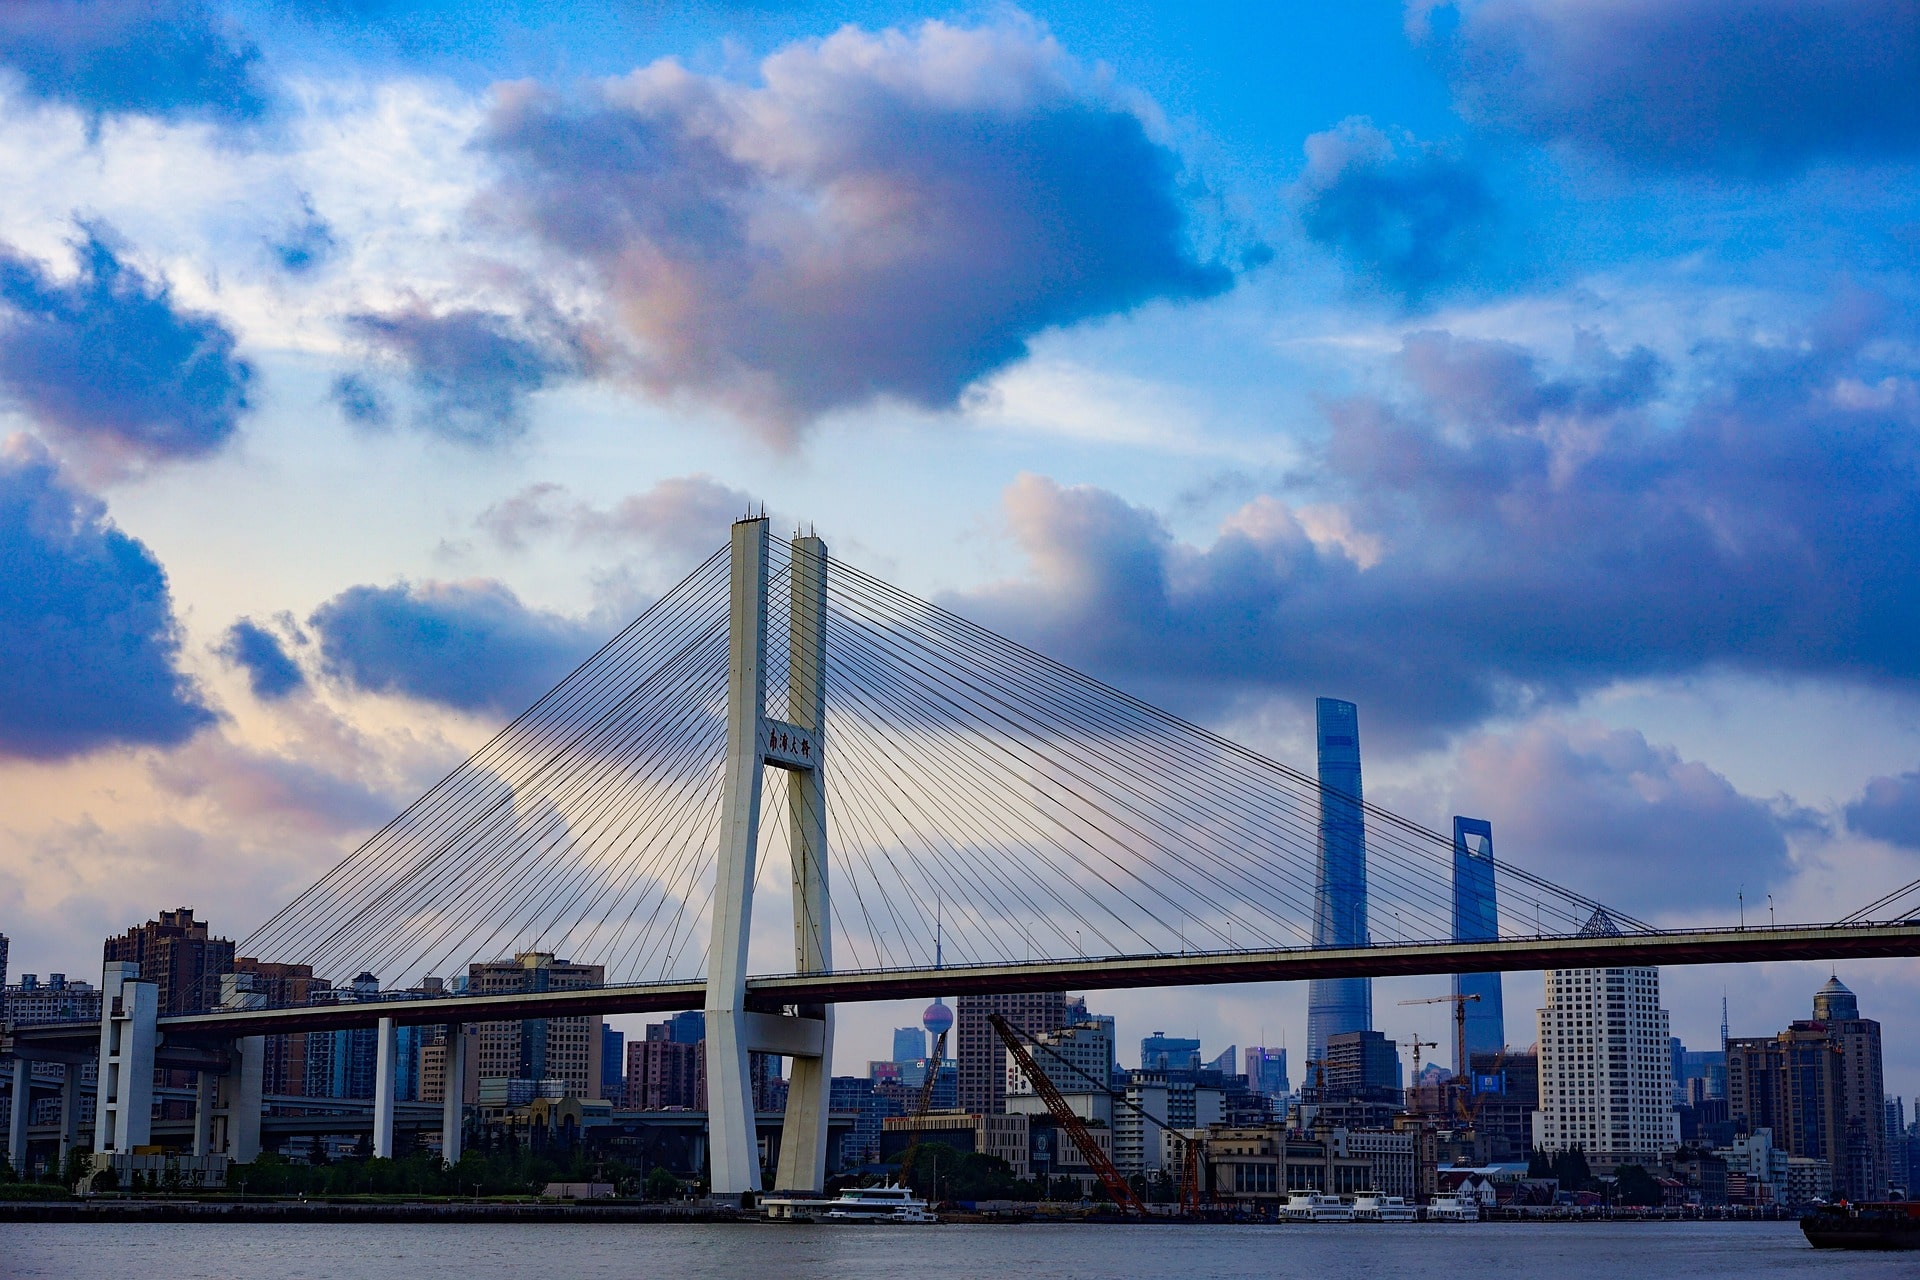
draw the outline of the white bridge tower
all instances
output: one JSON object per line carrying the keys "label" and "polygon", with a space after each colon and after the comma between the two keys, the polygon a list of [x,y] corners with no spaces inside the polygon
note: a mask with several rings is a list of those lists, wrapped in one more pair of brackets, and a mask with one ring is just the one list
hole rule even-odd
{"label": "white bridge tower", "polygon": [[798,1006],[785,1011],[748,1009],[745,989],[764,768],[786,769],[796,972],[825,972],[831,967],[824,775],[826,547],[817,537],[796,537],[791,544],[787,722],[766,715],[768,520],[763,516],[732,525],[726,761],[705,1007],[711,1192],[731,1201],[762,1186],[748,1054],[761,1051],[794,1059],[775,1183],[780,1190],[822,1190],[824,1185],[833,1021],[829,1006]]}

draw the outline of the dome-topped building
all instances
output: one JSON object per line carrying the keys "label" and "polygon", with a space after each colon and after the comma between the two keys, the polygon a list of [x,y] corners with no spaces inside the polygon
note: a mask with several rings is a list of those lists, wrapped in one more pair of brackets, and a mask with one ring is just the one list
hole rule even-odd
{"label": "dome-topped building", "polygon": [[1836,974],[1816,992],[1813,1002],[1813,1020],[1830,1024],[1838,1021],[1857,1020],[1860,1016],[1857,998],[1838,978]]}

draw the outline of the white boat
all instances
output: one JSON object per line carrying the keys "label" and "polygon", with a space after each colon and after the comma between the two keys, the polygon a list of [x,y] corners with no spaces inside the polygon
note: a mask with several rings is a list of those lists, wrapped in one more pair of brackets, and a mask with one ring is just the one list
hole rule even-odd
{"label": "white boat", "polygon": [[1417,1219],[1417,1208],[1401,1197],[1385,1195],[1377,1192],[1362,1192],[1355,1195],[1352,1204],[1352,1218],[1356,1221],[1379,1222],[1411,1222]]}
{"label": "white boat", "polygon": [[901,1223],[933,1223],[938,1221],[927,1202],[916,1197],[909,1188],[892,1183],[879,1186],[847,1189],[816,1216],[819,1220],[835,1222]]}
{"label": "white boat", "polygon": [[1352,1222],[1354,1215],[1353,1207],[1337,1196],[1317,1193],[1304,1192],[1292,1194],[1282,1212],[1284,1218],[1291,1221],[1322,1222]]}
{"label": "white boat", "polygon": [[1478,1222],[1481,1216],[1479,1204],[1475,1199],[1455,1193],[1442,1193],[1434,1196],[1429,1203],[1426,1216],[1428,1221],[1449,1222]]}

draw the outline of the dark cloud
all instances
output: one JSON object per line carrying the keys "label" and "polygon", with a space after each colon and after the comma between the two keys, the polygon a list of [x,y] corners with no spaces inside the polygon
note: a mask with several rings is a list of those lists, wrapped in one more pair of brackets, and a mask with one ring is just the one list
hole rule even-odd
{"label": "dark cloud", "polygon": [[112,526],[100,501],[67,485],[41,446],[17,436],[0,451],[0,653],[0,755],[45,760],[66,758],[117,745],[176,744],[215,719],[198,690],[177,668],[180,642],[164,571],[147,547]]}
{"label": "dark cloud", "polygon": [[310,200],[302,198],[302,219],[271,243],[271,247],[276,259],[289,273],[302,274],[317,268],[330,258],[338,246],[330,226],[314,209]]}
{"label": "dark cloud", "polygon": [[1703,349],[1684,396],[1668,392],[1661,363],[1645,351],[1614,352],[1590,336],[1557,371],[1520,347],[1435,333],[1409,336],[1398,358],[1399,391],[1336,402],[1317,486],[1329,501],[1296,507],[1268,497],[1250,502],[1203,548],[1175,540],[1158,518],[1102,491],[1024,477],[1006,495],[1009,524],[1032,562],[1032,576],[976,593],[959,603],[1064,658],[1195,706],[1243,696],[1336,692],[1368,703],[1374,723],[1432,732],[1570,699],[1619,679],[1728,669],[1823,676],[1910,688],[1920,665],[1920,387],[1873,355],[1902,349],[1871,305],[1854,298],[1820,324],[1772,343]]}
{"label": "dark cloud", "polygon": [[1413,300],[1470,276],[1486,253],[1495,202],[1477,170],[1442,149],[1405,137],[1397,143],[1364,119],[1349,119],[1333,130],[1310,136],[1305,143],[1308,166],[1292,192],[1303,226],[1310,238],[1337,253],[1358,273],[1390,291]]}
{"label": "dark cloud", "polygon": [[[381,314],[358,314],[348,318],[349,327],[368,345],[405,365],[418,399],[412,421],[424,430],[470,445],[496,444],[519,434],[525,427],[524,403],[528,395],[583,367],[584,355],[568,333],[533,329],[500,315],[468,309],[436,313],[422,306]],[[334,397],[351,420],[377,426],[385,419],[378,397],[364,380],[349,376],[336,381]]]}
{"label": "dark cloud", "polygon": [[329,387],[329,397],[347,420],[356,426],[377,430],[389,427],[392,421],[392,410],[385,398],[367,378],[356,374],[344,374],[336,377]]}
{"label": "dark cloud", "polygon": [[231,626],[217,649],[218,653],[245,671],[253,694],[262,700],[273,701],[284,698],[305,687],[306,679],[300,668],[289,655],[277,635],[244,617]]}
{"label": "dark cloud", "polygon": [[1848,828],[1856,833],[1910,849],[1920,849],[1920,770],[1893,776],[1875,777],[1867,783],[1861,795],[1846,806],[1845,817]]}
{"label": "dark cloud", "polygon": [[1449,69],[1460,106],[1469,117],[1547,140],[1564,140],[1627,162],[1759,172],[1794,167],[1823,156],[1867,156],[1910,153],[1920,144],[1920,8],[1910,0],[1459,0],[1413,0],[1409,28],[1439,52]]}
{"label": "dark cloud", "polygon": [[39,427],[103,453],[147,460],[191,458],[214,452],[230,438],[248,404],[252,367],[234,354],[235,336],[216,316],[175,306],[167,285],[123,261],[98,228],[88,227],[75,247],[80,263],[73,279],[57,280],[40,264],[0,247],[0,390]]}
{"label": "dark cloud", "polygon": [[229,32],[210,6],[198,0],[9,0],[0,6],[0,66],[36,97],[74,107],[98,122],[103,115],[134,114],[164,118],[199,117],[231,122],[254,121],[266,110],[267,94],[260,81],[258,50]]}
{"label": "dark cloud", "polygon": [[1495,841],[1504,859],[1643,917],[1676,909],[1729,903],[1733,888],[1743,881],[1754,898],[1789,872],[1787,835],[1800,816],[1739,792],[1724,776],[1632,731],[1538,721],[1510,734],[1474,736],[1461,746],[1453,798],[1454,812],[1496,815]]}
{"label": "dark cloud", "polygon": [[575,541],[638,542],[681,558],[702,558],[723,542],[726,528],[748,510],[751,501],[745,492],[728,487],[708,476],[698,474],[664,479],[642,493],[630,495],[609,508],[598,508],[572,497],[563,486],[550,482],[535,483],[484,511],[475,522],[503,548],[520,550],[531,538],[563,534]]}
{"label": "dark cloud", "polygon": [[588,270],[640,348],[638,375],[654,389],[712,398],[777,432],[880,396],[943,409],[973,381],[1022,355],[1035,333],[1159,300],[1207,297],[1231,286],[1230,270],[1194,256],[1178,157],[1156,141],[1122,98],[1022,19],[965,28],[935,22],[875,35],[853,29],[785,49],[764,60],[758,87],[700,76],[664,60],[570,101],[522,84],[501,91],[483,143],[500,168],[494,209]]}
{"label": "dark cloud", "polygon": [[509,588],[493,580],[351,587],[320,606],[311,617],[327,673],[365,691],[403,695],[464,710],[511,714],[524,710],[595,649],[596,635],[589,626],[526,607]]}

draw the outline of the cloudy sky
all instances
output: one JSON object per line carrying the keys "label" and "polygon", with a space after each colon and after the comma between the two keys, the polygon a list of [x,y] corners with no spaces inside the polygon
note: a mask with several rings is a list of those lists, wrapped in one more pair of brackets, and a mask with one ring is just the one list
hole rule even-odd
{"label": "cloudy sky", "polygon": [[[820,529],[840,556],[1283,759],[1307,765],[1314,695],[1360,703],[1370,797],[1442,829],[1456,812],[1490,818],[1502,856],[1660,924],[1748,919],[1831,920],[1920,875],[1920,15],[1908,0],[1483,0],[1186,6],[1131,0],[979,7],[578,0],[13,0],[0,13],[0,917],[16,970],[92,973],[103,934],[186,903],[240,938],[716,546],[749,500]],[[1305,1040],[1302,992],[1230,988],[1096,998],[1131,1036],[1162,1028],[1240,1044]],[[1729,992],[1735,1034],[1771,1032],[1805,1011],[1822,969],[1668,970],[1675,1033],[1704,1047]],[[1917,964],[1841,967],[1888,1033],[1889,1089],[1920,1094]],[[1381,1029],[1445,1041],[1444,1015],[1392,1002],[1441,989],[1435,980],[1382,985]],[[841,1068],[882,1052],[897,1008],[849,1012]],[[1509,1039],[1531,1042],[1537,977],[1509,980]]]}

